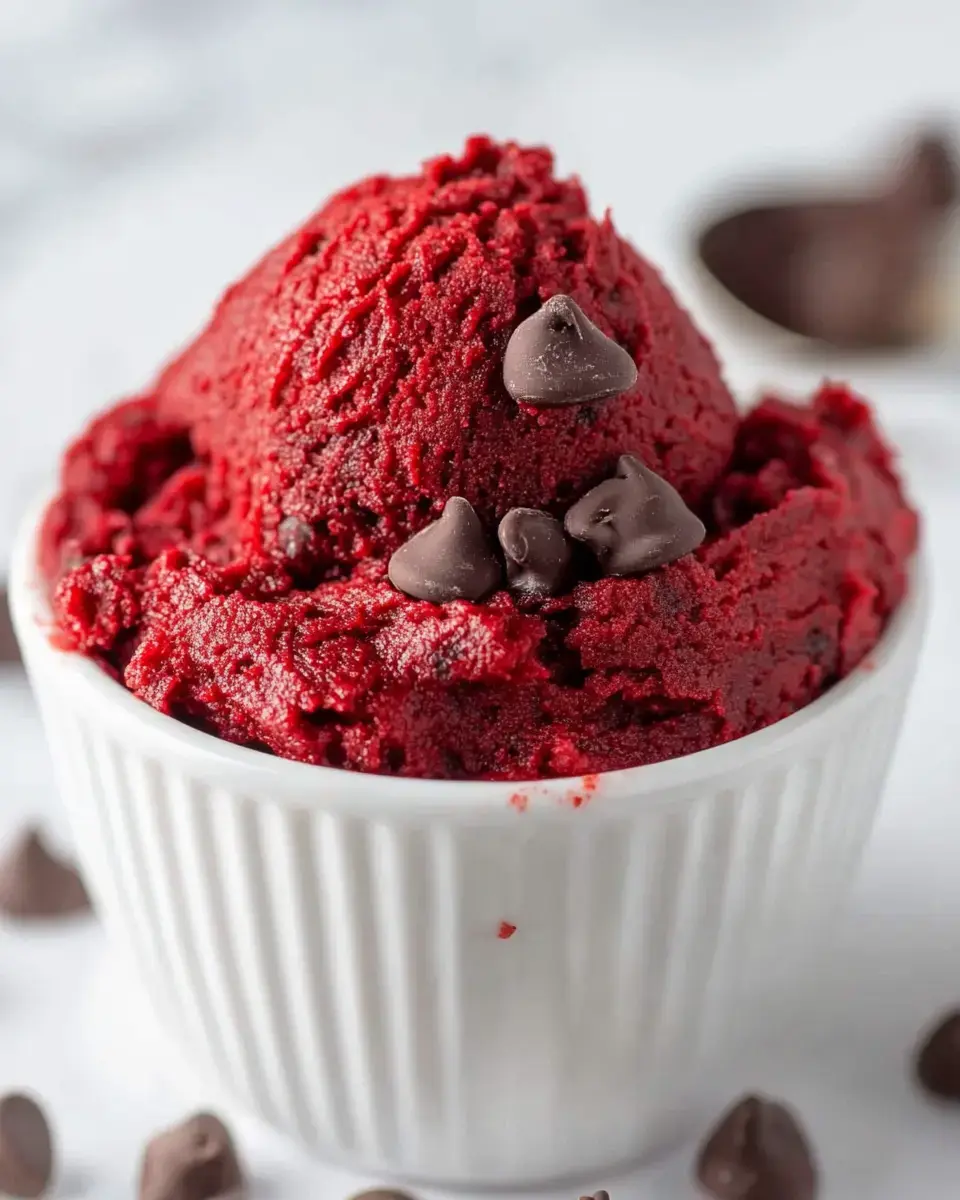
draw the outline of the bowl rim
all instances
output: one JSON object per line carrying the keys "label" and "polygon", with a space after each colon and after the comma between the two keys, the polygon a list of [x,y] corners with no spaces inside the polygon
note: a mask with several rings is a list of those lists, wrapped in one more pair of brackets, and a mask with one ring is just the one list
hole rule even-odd
{"label": "bowl rim", "polygon": [[48,634],[53,616],[39,574],[37,542],[48,497],[31,505],[18,528],[10,568],[10,604],[14,627],[36,694],[42,698],[37,676],[55,674],[57,692],[69,698],[74,708],[96,714],[131,745],[148,746],[151,754],[188,763],[192,774],[238,791],[252,802],[261,801],[353,811],[456,813],[526,812],[533,808],[556,813],[609,809],[593,801],[627,800],[634,811],[697,798],[696,787],[709,779],[713,791],[736,785],[745,770],[756,773],[787,752],[792,759],[807,743],[823,736],[823,728],[842,716],[852,717],[873,698],[894,687],[908,688],[922,639],[928,607],[928,587],[922,552],[914,555],[909,590],[874,648],[859,667],[801,710],[739,739],[674,759],[587,776],[573,776],[524,781],[440,780],[378,775],[288,760],[229,742],[191,727],[137,699],[88,657],[56,648]]}

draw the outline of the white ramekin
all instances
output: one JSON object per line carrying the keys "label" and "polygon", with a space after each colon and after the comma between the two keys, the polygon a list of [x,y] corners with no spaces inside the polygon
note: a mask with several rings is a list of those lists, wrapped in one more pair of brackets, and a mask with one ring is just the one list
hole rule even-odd
{"label": "white ramekin", "polygon": [[387,1176],[448,1183],[527,1184],[595,1173],[641,1157],[671,1132],[704,1057],[722,1042],[727,1015],[757,1003],[764,962],[795,963],[827,933],[870,831],[919,652],[926,608],[919,581],[867,665],[797,715],[742,740],[674,761],[604,775],[523,785],[390,779],[297,764],[224,743],[159,714],[129,695],[88,660],[56,651],[47,637],[48,609],[35,578],[36,512],[21,532],[12,577],[12,610],[91,888],[115,941],[128,951],[165,1027],[192,1060],[240,1101],[326,1158]]}

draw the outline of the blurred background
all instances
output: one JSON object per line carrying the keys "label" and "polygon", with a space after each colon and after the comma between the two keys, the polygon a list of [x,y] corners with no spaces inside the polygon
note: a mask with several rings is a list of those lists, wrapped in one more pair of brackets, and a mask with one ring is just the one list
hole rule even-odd
{"label": "blurred background", "polygon": [[[708,216],[759,194],[872,188],[914,130],[931,124],[960,139],[960,4],[955,0],[222,0],[0,0],[0,575],[22,510],[50,483],[60,447],[93,411],[140,387],[203,320],[224,285],[337,187],[371,171],[405,171],[477,131],[554,145],[561,169],[584,177],[596,211],[611,206],[617,226],[656,262],[716,341],[731,383],[745,402],[766,384],[801,392],[827,374],[851,378],[877,405],[924,512],[937,596],[930,639],[911,718],[841,955],[808,1022],[736,1081],[789,1094],[805,1108],[833,1172],[829,1198],[939,1200],[955,1193],[960,1157],[956,1126],[916,1112],[903,1069],[904,1048],[938,1005],[960,997],[960,874],[955,870],[958,758],[955,726],[956,598],[960,593],[960,303],[960,272],[947,276],[944,331],[928,344],[879,353],[845,351],[779,337],[721,298],[694,261],[695,236]],[[180,1109],[114,1008],[111,976],[98,974],[99,934],[55,946],[5,942],[3,976],[31,979],[31,1004],[3,1012],[0,1060],[58,1104],[66,1144],[89,1169],[68,1194],[124,1197],[141,1138]],[[0,782],[5,796],[4,830],[29,812],[59,820],[39,728],[18,669],[0,671]],[[263,1143],[273,1183],[255,1195],[301,1196],[316,1170]],[[638,1197],[688,1196],[683,1156],[626,1189]],[[345,1195],[350,1181],[332,1177],[315,1195]],[[960,241],[947,237],[942,257],[951,262]]]}

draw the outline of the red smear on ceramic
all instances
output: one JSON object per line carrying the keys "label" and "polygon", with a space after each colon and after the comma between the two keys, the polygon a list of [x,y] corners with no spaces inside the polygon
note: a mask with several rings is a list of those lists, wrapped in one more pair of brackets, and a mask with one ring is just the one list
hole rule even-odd
{"label": "red smear on ceramic", "polygon": [[502,940],[507,940],[511,938],[516,931],[517,927],[513,924],[505,921],[501,921],[498,930],[498,938]]}
{"label": "red smear on ceramic", "polygon": [[525,793],[519,792],[512,794],[509,800],[509,805],[519,812],[526,812],[530,798]]}

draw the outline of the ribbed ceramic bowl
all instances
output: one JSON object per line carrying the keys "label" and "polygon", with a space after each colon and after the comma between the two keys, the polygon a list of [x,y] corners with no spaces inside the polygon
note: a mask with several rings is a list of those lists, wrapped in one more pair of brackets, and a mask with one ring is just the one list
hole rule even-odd
{"label": "ribbed ceramic bowl", "polygon": [[297,764],[227,744],[152,711],[86,660],[54,650],[47,636],[48,609],[35,579],[35,515],[21,533],[12,579],[13,612],[89,882],[115,943],[128,951],[163,1024],[193,1061],[249,1108],[326,1158],[379,1174],[445,1183],[526,1184],[593,1173],[647,1154],[673,1125],[705,1056],[719,1044],[729,1012],[755,1003],[771,947],[780,965],[798,960],[823,937],[850,882],[872,824],[921,643],[925,609],[920,585],[900,611],[868,664],[799,714],[740,741],[656,766],[526,785],[392,779]]}

